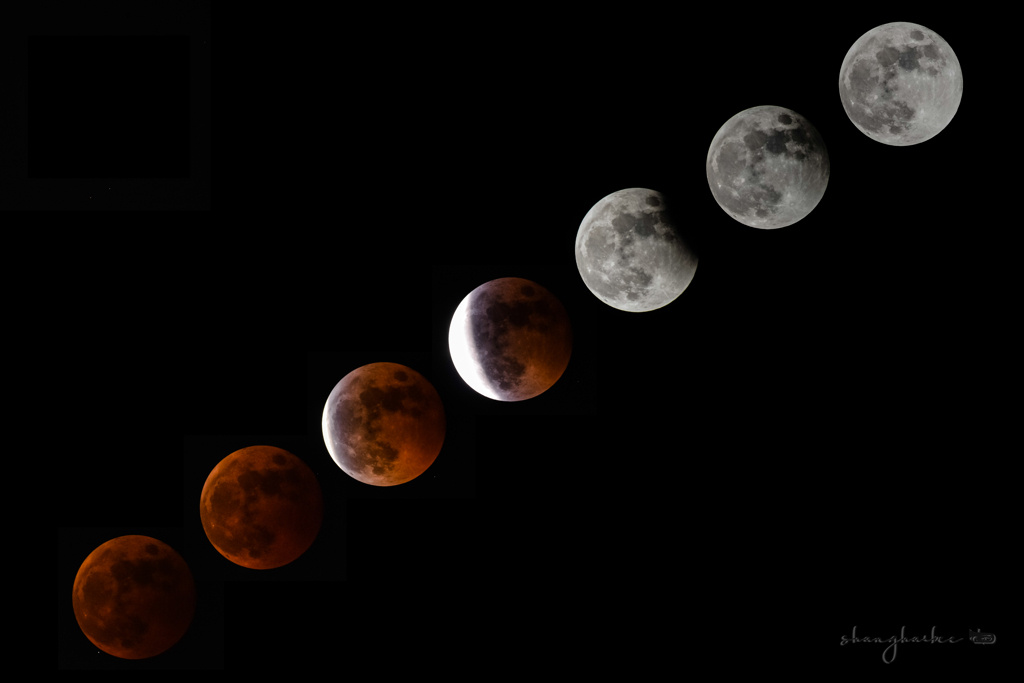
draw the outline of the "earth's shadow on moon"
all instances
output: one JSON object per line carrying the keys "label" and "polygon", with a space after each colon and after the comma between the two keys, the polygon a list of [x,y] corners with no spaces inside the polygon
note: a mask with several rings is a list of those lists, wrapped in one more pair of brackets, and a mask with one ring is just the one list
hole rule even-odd
{"label": "earth's shadow on moon", "polygon": [[[675,227],[680,237],[693,252],[697,258],[698,264],[703,257],[707,239],[708,220],[694,220],[692,209],[688,214],[682,197],[670,189],[654,187],[653,189],[661,193],[664,203],[662,211],[667,222]],[[700,277],[698,267],[693,278],[680,298],[685,297],[687,291],[691,290]]]}

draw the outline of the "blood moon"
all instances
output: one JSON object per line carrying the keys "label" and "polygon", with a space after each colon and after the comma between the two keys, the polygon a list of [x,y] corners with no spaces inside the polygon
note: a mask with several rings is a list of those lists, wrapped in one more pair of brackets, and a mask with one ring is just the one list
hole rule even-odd
{"label": "blood moon", "polygon": [[322,492],[314,474],[304,462],[290,452],[271,446],[254,446],[235,451],[222,460],[209,474],[201,495],[200,515],[207,537],[220,554],[237,565],[257,569],[270,569],[288,564],[303,554],[313,543],[321,525],[323,513]]}
{"label": "blood moon", "polygon": [[350,372],[334,387],[325,404],[322,417],[323,438],[329,453],[339,467],[350,476],[361,482],[377,486],[391,486],[408,482],[422,474],[435,460],[441,449],[446,430],[445,414],[440,396],[428,380],[414,370],[399,364],[383,362],[365,365]]}
{"label": "blood moon", "polygon": [[97,647],[111,655],[127,659],[140,659],[154,656],[167,650],[184,635],[193,617],[195,606],[195,587],[192,575],[186,563],[176,551],[157,539],[138,534],[113,538],[92,551],[81,566],[75,578],[73,590],[73,608],[78,623],[86,637]]}

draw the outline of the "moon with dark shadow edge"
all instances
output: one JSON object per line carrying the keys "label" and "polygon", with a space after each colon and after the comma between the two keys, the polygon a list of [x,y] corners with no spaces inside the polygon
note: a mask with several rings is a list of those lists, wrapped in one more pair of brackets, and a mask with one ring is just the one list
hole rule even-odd
{"label": "moon with dark shadow edge", "polygon": [[792,225],[809,214],[823,198],[830,173],[830,161],[824,142],[816,128],[801,115],[789,109],[775,106],[759,106],[740,112],[728,120],[713,138],[706,161],[706,172],[711,191],[719,206],[731,217],[747,226],[763,229],[774,229]]}
{"label": "moon with dark shadow edge", "polygon": [[375,486],[392,486],[411,481],[428,469],[440,453],[446,430],[445,414],[440,396],[429,381],[414,369],[395,363],[381,362],[366,365],[352,371],[339,381],[327,398],[322,415],[322,431],[325,445],[334,462],[347,474],[358,481]]}
{"label": "moon with dark shadow edge", "polygon": [[962,98],[963,77],[959,61],[948,43],[940,36],[926,27],[906,22],[895,22],[876,27],[860,37],[848,51],[840,70],[839,87],[842,104],[851,122],[863,133],[872,139],[892,146],[909,146],[931,139],[949,124],[957,111]]}
{"label": "moon with dark shadow edge", "polygon": [[323,511],[322,492],[314,474],[302,460],[286,450],[271,446],[252,446],[235,451],[223,459],[209,474],[201,494],[200,515],[207,537],[218,552],[233,563],[252,569],[272,569],[291,563],[304,553],[313,543],[321,526]]}
{"label": "moon with dark shadow edge", "polygon": [[462,379],[477,392],[493,400],[516,401],[532,398],[550,389],[567,369],[572,347],[572,334],[568,314],[560,301],[541,285],[526,279],[511,277],[492,280],[477,287],[464,298],[454,313],[449,330],[449,347],[453,363]]}
{"label": "moon with dark shadow edge", "polygon": [[191,571],[181,556],[165,543],[147,536],[131,535],[112,539],[95,549],[83,562],[75,578],[73,589],[73,609],[78,623],[86,637],[102,651],[122,659],[141,659],[155,656],[167,650],[178,641],[188,629],[194,614],[196,598],[195,586]]}
{"label": "moon with dark shadow edge", "polygon": [[601,199],[588,211],[577,232],[575,254],[578,270],[588,288],[601,301],[622,311],[643,312],[658,309],[674,301],[686,288],[694,277],[698,258],[668,214],[664,197],[657,191],[640,188],[632,188],[614,192]]}

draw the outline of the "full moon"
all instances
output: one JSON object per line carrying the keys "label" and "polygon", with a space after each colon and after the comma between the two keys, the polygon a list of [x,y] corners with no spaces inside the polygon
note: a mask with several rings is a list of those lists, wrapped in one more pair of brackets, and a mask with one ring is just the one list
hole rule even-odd
{"label": "full moon", "polygon": [[815,127],[802,116],[791,110],[774,106],[759,106],[740,112],[727,121],[714,137],[707,156],[706,171],[711,191],[718,204],[728,215],[747,226],[764,229],[781,228],[795,223],[810,213],[820,201],[826,189],[830,171],[829,157],[823,140]]}
{"label": "full moon", "polygon": [[322,429],[325,445],[336,464],[348,475],[361,482],[377,486],[393,486],[413,480],[429,468],[440,452],[446,431],[445,415],[441,398],[429,381],[416,371],[400,364],[381,362],[363,366],[350,372],[334,387],[325,404],[322,417]]}
{"label": "full moon", "polygon": [[211,471],[201,492],[200,517],[208,539],[222,556],[240,566],[257,569],[277,568],[295,560],[311,546],[317,535],[322,521],[323,509],[322,492],[314,474],[304,462],[290,452],[271,446],[254,446],[235,451],[226,457]]}
{"label": "full moon", "polygon": [[575,257],[579,272],[590,291],[606,304],[623,311],[640,312],[661,308],[676,299],[692,281],[697,265],[697,257],[668,216],[665,199],[659,192],[640,188],[632,188],[615,192],[598,201],[584,217],[576,236]]}
{"label": "full moon", "polygon": [[127,659],[142,659],[160,654],[176,643],[188,629],[194,613],[196,596],[193,577],[186,563],[177,552],[161,541],[147,536],[131,535],[111,539],[91,552],[80,567],[73,585],[73,607],[76,618],[84,634],[96,647],[116,657]]}
{"label": "full moon", "polygon": [[489,398],[502,401],[517,401],[535,397],[552,387],[567,368],[572,348],[572,335],[568,315],[561,303],[547,289],[529,280],[510,277],[492,280],[477,287],[462,300],[454,313],[449,330],[449,344],[452,360],[458,373],[471,388]]}
{"label": "full moon", "polygon": [[962,98],[963,78],[960,64],[949,44],[936,33],[920,25],[904,22],[896,22],[879,26],[860,37],[849,50],[842,64],[839,81],[840,96],[845,110],[853,124],[867,136],[882,143],[897,146],[913,145],[934,137],[949,124],[956,112]]}

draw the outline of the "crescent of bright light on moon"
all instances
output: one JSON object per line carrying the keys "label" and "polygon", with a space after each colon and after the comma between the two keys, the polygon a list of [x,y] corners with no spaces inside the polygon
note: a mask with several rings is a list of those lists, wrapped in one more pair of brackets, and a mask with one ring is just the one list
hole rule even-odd
{"label": "crescent of bright light on moon", "polygon": [[468,294],[461,302],[453,315],[449,332],[449,344],[451,356],[457,371],[464,381],[473,389],[484,396],[497,400],[505,400],[492,389],[483,374],[483,369],[469,344],[469,340],[472,335],[469,316],[469,305],[471,294]]}

